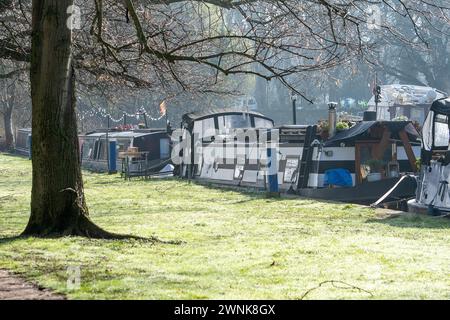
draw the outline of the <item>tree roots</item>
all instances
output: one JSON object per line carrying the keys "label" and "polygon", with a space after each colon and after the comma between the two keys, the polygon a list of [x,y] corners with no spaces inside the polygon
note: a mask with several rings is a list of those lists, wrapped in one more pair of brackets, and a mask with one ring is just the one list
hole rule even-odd
{"label": "tree roots", "polygon": [[145,242],[168,244],[174,244],[178,245],[182,243],[182,241],[176,240],[168,241],[162,240],[156,237],[142,237],[133,235],[112,233],[105,230],[95,224],[85,215],[80,215],[73,223],[63,228],[48,228],[46,229],[36,228],[29,224],[21,236],[29,236],[53,238],[71,236],[85,237],[91,239],[118,240],[137,240]]}

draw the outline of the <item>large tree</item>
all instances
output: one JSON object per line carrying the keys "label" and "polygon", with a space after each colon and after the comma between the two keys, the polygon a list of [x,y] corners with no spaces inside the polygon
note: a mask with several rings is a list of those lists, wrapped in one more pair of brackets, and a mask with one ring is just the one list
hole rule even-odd
{"label": "large tree", "polygon": [[[368,5],[383,4],[385,10],[408,17],[413,11],[425,17],[444,13],[448,9],[438,5],[428,5],[425,0],[397,1],[402,5],[394,7],[390,0],[371,1],[363,0],[314,0],[308,1],[286,0],[269,1],[209,0],[198,1],[162,0],[126,0],[122,1],[98,0],[77,3],[84,10],[81,30],[76,32],[67,27],[73,0],[32,0],[31,51],[24,40],[31,34],[27,28],[26,1],[0,1],[0,14],[12,8],[23,15],[19,20],[16,15],[10,15],[0,27],[6,34],[0,33],[0,59],[31,61],[30,72],[33,110],[32,129],[33,182],[30,220],[24,233],[34,235],[78,235],[103,238],[112,236],[90,221],[85,199],[80,167],[75,110],[75,84],[76,70],[95,81],[104,79],[121,83],[130,83],[137,87],[151,87],[158,83],[163,87],[174,86],[179,90],[190,90],[195,83],[197,88],[207,90],[223,75],[254,75],[267,80],[277,79],[292,91],[303,94],[296,84],[295,74],[305,74],[351,62],[355,58],[373,50],[377,45],[365,35],[374,31],[367,22],[372,14],[366,10]],[[376,27],[397,34],[394,26],[375,21]],[[12,28],[8,23],[19,24],[23,28]],[[415,20],[409,19],[410,26],[416,27]],[[230,20],[228,12],[234,12]]]}
{"label": "large tree", "polygon": [[82,235],[94,237],[104,237],[109,235],[92,223],[88,217],[88,211],[85,200],[81,172],[75,108],[75,81],[72,52],[72,31],[69,20],[68,8],[73,4],[73,0],[37,0],[33,2],[32,15],[32,41],[30,74],[32,103],[32,165],[33,169],[31,209],[31,215],[24,234],[31,235],[48,235],[56,233],[66,235]]}

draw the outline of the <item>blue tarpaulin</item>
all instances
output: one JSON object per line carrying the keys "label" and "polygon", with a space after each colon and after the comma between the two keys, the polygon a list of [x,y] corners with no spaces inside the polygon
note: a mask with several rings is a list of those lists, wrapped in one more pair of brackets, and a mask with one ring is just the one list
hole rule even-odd
{"label": "blue tarpaulin", "polygon": [[337,168],[339,169],[330,169],[325,171],[324,182],[324,186],[332,185],[346,187],[352,187],[353,183],[351,174],[349,170],[345,169]]}

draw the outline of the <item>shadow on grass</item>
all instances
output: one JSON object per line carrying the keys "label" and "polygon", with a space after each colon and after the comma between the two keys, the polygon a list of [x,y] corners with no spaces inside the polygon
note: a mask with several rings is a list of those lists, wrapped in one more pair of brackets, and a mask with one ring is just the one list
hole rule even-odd
{"label": "shadow on grass", "polygon": [[77,237],[81,239],[91,240],[96,241],[123,241],[136,242],[157,244],[180,245],[184,244],[185,242],[181,240],[162,240],[156,237],[142,237],[130,235],[114,234],[110,234],[113,236],[115,235],[117,237],[107,238],[95,238],[80,236],[74,236],[70,235],[66,236],[56,234],[36,237],[38,236],[22,235],[12,236],[0,238],[0,245],[5,244],[10,244],[16,241],[22,240],[33,239],[43,239],[58,240],[62,238],[66,238],[70,237],[74,238]]}
{"label": "shadow on grass", "polygon": [[378,223],[400,228],[407,228],[430,229],[450,229],[450,218],[441,216],[437,217],[428,216],[420,214],[410,213],[403,213],[395,215],[378,218],[367,219],[366,223]]}
{"label": "shadow on grass", "polygon": [[[299,195],[295,193],[285,192],[275,193],[271,193],[261,188],[240,186],[232,185],[225,185],[202,181],[194,180],[190,180],[189,184],[190,183],[201,186],[206,187],[210,189],[222,192],[226,191],[229,192],[236,192],[241,194],[247,197],[247,199],[236,201],[232,203],[235,204],[246,203],[255,200],[265,199],[272,202],[282,201],[289,200],[303,200],[302,204],[315,203],[323,203],[343,206],[345,209],[353,207],[364,206],[363,204],[351,203],[326,199],[311,198]],[[180,180],[181,181],[189,181],[187,180]]]}
{"label": "shadow on grass", "polygon": [[14,242],[18,240],[22,240],[26,238],[24,237],[19,235],[17,236],[12,236],[1,238],[0,239],[0,244],[8,244]]}
{"label": "shadow on grass", "polygon": [[30,160],[28,156],[29,155],[25,155],[18,153],[17,153],[13,151],[0,151],[0,154],[4,156],[12,157],[13,158],[17,158],[25,160]]}
{"label": "shadow on grass", "polygon": [[[295,195],[287,194],[282,192],[278,194],[270,194],[267,190],[260,188],[235,185],[229,185],[209,182],[196,180],[185,180],[179,179],[179,181],[187,181],[188,185],[190,183],[200,186],[206,187],[209,189],[222,192],[236,192],[246,196],[249,199],[237,201],[233,203],[243,203],[259,199],[266,199],[274,201],[279,201],[289,199],[300,199],[300,197]],[[301,199],[306,199],[305,197]]]}
{"label": "shadow on grass", "polygon": [[[260,199],[266,199],[272,201],[297,200],[305,200],[319,202],[325,202],[330,204],[349,205],[348,203],[323,199],[316,199],[304,197],[294,193],[285,192],[271,193],[262,188],[237,185],[229,185],[193,179],[184,179],[177,176],[171,176],[171,177],[143,179],[136,177],[135,179],[126,181],[127,182],[135,181],[144,182],[172,181],[184,183],[189,186],[190,184],[203,187],[220,192],[234,192],[239,193],[247,197],[246,199],[233,202],[233,204],[240,203],[244,203]],[[89,182],[94,185],[111,184],[110,180],[106,181],[96,182]],[[115,177],[120,180],[112,182],[119,182],[124,179],[120,177]],[[164,191],[170,190],[172,186],[164,190],[163,190]],[[350,204],[354,206],[359,204]]]}

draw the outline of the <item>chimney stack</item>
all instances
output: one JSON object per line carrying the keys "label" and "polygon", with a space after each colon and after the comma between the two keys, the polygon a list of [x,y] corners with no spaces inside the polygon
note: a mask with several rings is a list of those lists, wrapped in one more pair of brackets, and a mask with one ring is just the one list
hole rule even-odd
{"label": "chimney stack", "polygon": [[336,128],[337,116],[336,111],[337,103],[335,102],[329,102],[328,105],[329,109],[328,110],[328,117],[329,133],[329,137],[330,137],[334,136],[336,132]]}

